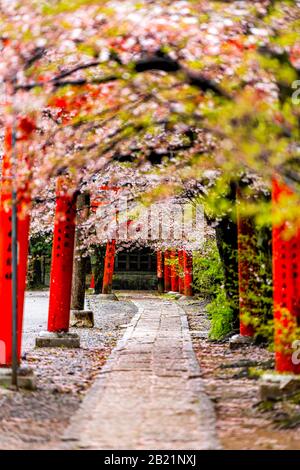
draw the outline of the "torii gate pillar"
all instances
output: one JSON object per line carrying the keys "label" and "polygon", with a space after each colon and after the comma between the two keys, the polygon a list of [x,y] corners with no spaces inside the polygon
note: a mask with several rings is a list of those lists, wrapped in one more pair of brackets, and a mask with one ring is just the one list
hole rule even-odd
{"label": "torii gate pillar", "polygon": [[160,250],[158,251],[157,252],[157,269],[158,289],[158,293],[162,294],[164,291],[164,256],[162,251]]}
{"label": "torii gate pillar", "polygon": [[[299,327],[300,321],[300,218],[298,221],[299,226],[295,228],[295,232],[290,238],[285,234],[288,223],[284,222],[279,226],[274,224],[272,232],[273,262],[273,289],[275,332],[275,352],[276,370],[279,372],[288,372],[300,374],[300,338],[296,336],[296,332]],[[293,193],[286,185],[274,179],[273,182],[272,201],[274,209],[281,199],[291,197]]]}
{"label": "torii gate pillar", "polygon": [[179,293],[184,295],[184,252],[183,250],[179,250],[178,253],[179,271]]}
{"label": "torii gate pillar", "polygon": [[193,290],[192,286],[193,280],[193,257],[192,253],[186,251],[185,250],[183,254],[184,264],[184,292],[185,296],[189,297],[193,296]]}
{"label": "torii gate pillar", "polygon": [[104,263],[103,283],[102,288],[102,294],[99,295],[108,300],[118,300],[116,296],[112,291],[112,287],[114,270],[114,263],[116,248],[116,240],[112,240],[107,242],[106,247],[106,251]]}
{"label": "torii gate pillar", "polygon": [[[9,127],[5,129],[5,153],[2,165],[2,180],[0,210],[0,296],[1,302],[0,325],[0,366],[9,367],[12,365],[12,218],[11,167],[12,131]],[[17,223],[18,252],[17,279],[17,359],[20,364],[22,334],[23,314],[24,298],[26,282],[30,218],[28,208],[30,202],[30,198],[28,186],[26,183],[17,193],[18,204]]]}
{"label": "torii gate pillar", "polygon": [[172,260],[171,269],[171,291],[174,292],[179,292],[179,284],[178,273],[176,264],[177,256],[177,251],[175,250],[171,250],[171,262]]}
{"label": "torii gate pillar", "polygon": [[50,279],[50,295],[48,317],[48,331],[40,333],[36,340],[36,346],[41,347],[56,347],[60,346],[73,348],[80,347],[79,336],[76,334],[69,333],[70,310],[74,248],[76,207],[76,192],[71,192],[70,181],[65,177],[59,177],[57,181],[55,221],[53,238],[52,255]]}
{"label": "torii gate pillar", "polygon": [[165,292],[169,292],[171,289],[171,267],[169,263],[170,257],[170,252],[167,248],[164,253],[164,288]]}

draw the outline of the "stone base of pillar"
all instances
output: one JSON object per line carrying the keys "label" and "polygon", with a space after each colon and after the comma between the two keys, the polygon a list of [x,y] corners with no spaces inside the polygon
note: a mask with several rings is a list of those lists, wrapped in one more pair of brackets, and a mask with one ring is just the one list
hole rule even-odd
{"label": "stone base of pillar", "polygon": [[109,294],[104,294],[100,293],[102,294],[97,294],[96,298],[97,297],[100,300],[111,300],[118,301],[118,300],[117,296],[113,293]]}
{"label": "stone base of pillar", "polygon": [[[19,367],[17,377],[18,388],[24,389],[32,391],[36,390],[37,386],[37,380],[32,369],[25,367]],[[12,368],[0,367],[0,387],[8,388],[12,387]]]}
{"label": "stone base of pillar", "polygon": [[230,349],[234,350],[252,345],[254,340],[253,337],[247,336],[243,336],[239,334],[235,334],[237,335],[232,336],[229,341],[229,345]]}
{"label": "stone base of pillar", "polygon": [[72,327],[79,328],[93,328],[94,326],[94,316],[93,311],[87,310],[71,310],[70,326]]}
{"label": "stone base of pillar", "polygon": [[300,392],[300,375],[290,374],[282,374],[274,372],[265,372],[261,377],[259,383],[259,387],[260,397],[263,401],[280,399]]}
{"label": "stone base of pillar", "polygon": [[46,331],[44,332],[40,332],[36,340],[36,347],[51,347],[55,348],[59,347],[66,348],[80,348],[80,339],[79,335],[75,333],[65,332],[50,332]]}

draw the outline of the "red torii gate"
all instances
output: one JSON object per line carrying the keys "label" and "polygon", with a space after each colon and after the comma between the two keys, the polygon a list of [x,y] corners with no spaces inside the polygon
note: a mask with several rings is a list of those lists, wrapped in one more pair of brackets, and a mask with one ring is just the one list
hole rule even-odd
{"label": "red torii gate", "polygon": [[104,268],[102,294],[111,294],[112,292],[112,287],[114,268],[114,263],[116,247],[116,240],[112,240],[107,242],[106,246],[106,250]]}
{"label": "red torii gate", "polygon": [[164,286],[165,292],[169,292],[171,289],[171,268],[169,263],[170,257],[170,252],[167,248],[164,252],[163,257],[164,255]]}
{"label": "red torii gate", "polygon": [[[50,282],[50,294],[48,320],[48,332],[40,334],[36,341],[37,346],[52,346],[79,347],[80,343],[78,334],[69,334],[71,300],[73,265],[75,236],[76,214],[76,206],[78,191],[74,187],[71,179],[66,176],[62,176],[57,179],[55,220],[52,252]],[[60,114],[64,124],[68,124],[70,117],[70,112],[80,110],[82,104],[86,102],[86,96],[76,96],[69,101],[62,97],[55,97],[49,105],[60,108]],[[100,91],[93,89],[88,90],[95,96],[99,95]]]}
{"label": "red torii gate", "polygon": [[[292,362],[292,348],[291,339],[299,321],[299,260],[300,238],[299,231],[289,240],[285,240],[284,234],[285,224],[279,227],[273,227],[273,265],[276,359],[276,367],[279,372],[288,371],[300,373],[300,366]],[[56,214],[56,219],[52,257],[50,298],[48,327],[51,332],[67,332],[70,312],[69,302],[71,295],[70,287],[72,275],[73,255],[71,247],[74,242],[75,218],[75,195],[58,189],[57,193]],[[7,127],[5,131],[5,154],[3,165],[0,211],[0,295],[3,300],[2,313],[0,317],[0,339],[5,347],[5,353],[2,357],[2,364],[7,366],[11,364],[12,338],[11,319],[12,315],[11,246],[11,229],[12,225],[11,204],[11,184],[9,183],[11,175],[12,129]],[[29,229],[29,214],[21,208],[30,204],[30,196],[27,184],[18,191],[19,208],[18,215],[18,238],[19,246],[18,279],[18,359],[20,360],[22,322],[27,260]],[[283,196],[291,196],[292,192],[288,187],[274,180],[273,185],[273,202],[275,206]],[[17,124],[22,132],[20,139],[27,140],[35,127],[32,121],[28,118],[21,118]],[[192,257],[184,252],[184,267],[186,284],[191,286],[192,272],[191,267]],[[240,220],[239,234],[249,233],[246,225]],[[240,332],[250,336],[253,333],[243,329],[243,324]],[[240,277],[244,272],[245,265],[240,267]],[[189,296],[189,290],[185,287],[185,293]],[[63,283],[57,282],[59,276]],[[61,289],[62,284],[68,288]],[[164,255],[168,258],[168,250]],[[60,180],[58,187],[63,184]],[[64,177],[64,184],[68,181]],[[64,299],[60,304],[59,299]],[[241,243],[239,248],[243,250]],[[286,331],[291,334],[286,335]]]}
{"label": "red torii gate", "polygon": [[184,250],[178,250],[178,255],[179,273],[179,292],[180,294],[184,294],[185,292],[185,282],[184,263]]}
{"label": "red torii gate", "polygon": [[[178,292],[190,298],[193,294],[193,290],[192,286],[193,280],[193,257],[192,253],[185,250],[166,249],[163,254],[161,251],[161,257],[160,266],[163,266],[164,278],[164,291],[167,292],[171,291],[174,292]],[[158,268],[158,272],[163,268]]]}
{"label": "red torii gate", "polygon": [[[12,251],[12,187],[13,183],[12,152],[15,151],[14,144],[19,145],[20,142],[26,142],[35,129],[35,124],[33,120],[28,117],[19,117],[15,124],[17,129],[13,129],[12,125],[6,125],[4,143],[4,155],[2,165],[1,198],[0,203],[0,293],[1,303],[0,326],[0,365],[9,367],[12,363]],[[26,280],[29,237],[29,225],[30,221],[29,208],[31,201],[28,182],[23,182],[21,187],[18,187],[17,192],[18,212],[17,210],[18,229],[17,292],[17,361],[20,362],[23,316],[24,299]],[[26,161],[26,155],[22,154],[16,156],[17,162]],[[18,135],[15,143],[13,142],[16,132]]]}
{"label": "red torii gate", "polygon": [[[294,227],[295,233],[292,237],[288,238],[285,233],[290,221],[285,221],[278,226],[273,222],[272,237],[273,279],[273,291],[275,338],[275,353],[276,371],[300,374],[300,366],[298,359],[295,363],[293,353],[297,351],[293,350],[293,343],[297,339],[295,334],[300,325],[300,224]],[[238,208],[238,243],[240,310],[240,335],[245,338],[254,336],[255,332],[252,322],[244,323],[244,311],[250,316],[250,320],[256,314],[253,303],[249,295],[255,286],[254,274],[255,268],[252,261],[255,256],[255,234],[250,220],[245,217],[241,216]],[[273,177],[272,188],[272,205],[274,209],[283,201],[288,202],[288,198],[293,196],[293,192],[288,186]]]}
{"label": "red torii gate", "polygon": [[171,291],[174,292],[178,292],[179,290],[178,270],[178,268],[176,264],[177,262],[177,250],[173,249],[172,249],[170,253],[171,267],[170,272],[171,270],[170,276],[171,274]]}
{"label": "red torii gate", "polygon": [[[62,175],[57,178],[56,189],[56,201],[54,227],[50,277],[50,291],[48,315],[48,323],[47,332],[41,332],[36,339],[36,347],[54,347],[59,346],[75,348],[80,347],[80,340],[78,335],[69,333],[71,300],[73,265],[75,236],[77,191],[71,178],[67,175]],[[68,101],[65,97],[54,97],[49,104],[52,107],[60,109],[59,115],[62,119],[62,123],[67,125],[70,120],[70,112],[79,110],[81,105],[87,98],[78,96]]]}
{"label": "red torii gate", "polygon": [[[111,239],[106,244],[106,250],[104,263],[104,267],[102,289],[102,294],[107,295],[112,293],[112,286],[114,270],[114,263],[116,248],[116,239]],[[102,185],[99,189],[102,191],[111,191],[118,192],[121,188],[117,186]],[[94,199],[91,204],[92,208],[97,208],[106,204],[106,201],[98,201]]]}
{"label": "red torii gate", "polygon": [[185,296],[190,297],[193,295],[193,290],[192,286],[193,280],[193,257],[192,253],[185,250],[184,250],[183,254],[184,272],[184,292]]}
{"label": "red torii gate", "polygon": [[72,278],[75,232],[76,205],[77,193],[75,192],[71,181],[64,176],[57,178],[56,195],[56,206],[54,232],[52,250],[52,258],[50,278],[50,294],[49,305],[48,328],[48,332],[68,332],[69,328],[71,300]]}
{"label": "red torii gate", "polygon": [[[285,222],[278,226],[274,224],[272,233],[273,249],[273,288],[275,331],[275,350],[276,370],[279,372],[292,372],[300,375],[300,365],[293,358],[293,343],[295,339],[295,331],[300,325],[300,218],[296,227],[294,227],[296,233],[291,237],[287,238],[285,234],[288,224],[289,223]],[[274,209],[282,200],[287,199],[293,195],[293,191],[285,184],[274,178],[272,189],[272,200]]]}

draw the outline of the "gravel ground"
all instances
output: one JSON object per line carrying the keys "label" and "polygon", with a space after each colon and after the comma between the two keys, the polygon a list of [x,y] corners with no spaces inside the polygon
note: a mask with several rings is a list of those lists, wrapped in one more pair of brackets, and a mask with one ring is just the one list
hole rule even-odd
{"label": "gravel ground", "polygon": [[273,354],[261,347],[253,346],[234,351],[229,350],[228,342],[212,342],[208,340],[209,320],[205,312],[205,301],[200,301],[184,305],[188,315],[194,348],[201,368],[201,375],[204,381],[207,394],[215,404],[217,416],[217,428],[218,436],[223,448],[237,450],[257,449],[262,450],[285,450],[300,449],[299,433],[300,421],[300,396],[296,397],[294,401],[283,401],[262,403],[259,398],[259,386],[257,378],[260,372],[273,366]]}
{"label": "gravel ground", "polygon": [[46,329],[47,318],[48,292],[31,292],[27,294],[25,309],[23,351],[23,365],[27,365],[33,368],[38,380],[38,389],[34,392],[23,391],[15,392],[0,388],[0,449],[54,449],[68,424],[71,417],[78,408],[85,394],[95,379],[117,341],[124,331],[125,325],[129,323],[136,312],[136,307],[129,301],[99,301],[96,296],[89,296],[88,301],[95,314],[95,328],[86,330],[82,329],[70,330],[78,332],[81,338],[81,349],[76,350],[58,349],[34,349],[35,338],[39,331]]}

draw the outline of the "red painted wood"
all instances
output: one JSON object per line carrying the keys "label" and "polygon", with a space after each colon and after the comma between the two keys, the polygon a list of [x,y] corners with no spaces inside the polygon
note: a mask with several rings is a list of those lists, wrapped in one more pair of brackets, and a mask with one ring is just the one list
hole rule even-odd
{"label": "red painted wood", "polygon": [[178,272],[176,263],[177,257],[177,251],[175,250],[171,250],[171,259],[172,263],[171,268],[171,290],[174,292],[178,292],[179,290],[179,285]]}
{"label": "red painted wood", "polygon": [[113,240],[108,242],[107,241],[104,268],[103,282],[102,293],[105,294],[110,294],[112,291],[112,286],[114,270],[114,262],[116,246],[116,240]]}
{"label": "red painted wood", "polygon": [[179,275],[178,273],[179,279],[178,277],[179,283],[179,292],[180,294],[184,294],[184,252],[183,250],[179,250],[178,253],[179,271]]}
{"label": "red painted wood", "polygon": [[[279,372],[292,372],[298,374],[300,373],[300,364],[293,363],[293,350],[292,345],[295,334],[295,329],[300,325],[300,227],[291,238],[287,238],[285,233],[288,222],[285,222],[278,226],[274,224],[272,232],[273,262],[273,289],[275,332],[275,350],[276,370]],[[275,208],[282,197],[287,198],[292,195],[292,191],[284,184],[274,179],[273,181],[272,202]]]}
{"label": "red painted wood", "polygon": [[[1,190],[0,213],[0,297],[1,301],[0,322],[0,365],[10,366],[12,362],[12,227],[11,192],[12,188],[11,183],[11,165],[12,133],[11,128],[7,127],[5,131],[5,139],[4,143],[5,153],[2,164],[2,177]],[[20,363],[22,334],[23,314],[24,298],[26,282],[30,218],[29,215],[30,197],[28,185],[24,184],[17,192],[18,208],[17,216],[18,232],[18,257],[17,290],[18,294],[17,319],[17,347],[18,359]],[[18,128],[22,140],[26,140],[29,136],[33,129],[22,132],[19,121]],[[23,158],[19,154],[18,159]]]}
{"label": "red painted wood", "polygon": [[75,230],[76,204],[76,194],[70,190],[70,181],[64,177],[59,177],[57,181],[55,221],[52,252],[52,256],[50,280],[50,294],[48,324],[48,331],[53,332],[68,331],[69,327],[71,296],[73,261]]}
{"label": "red painted wood", "polygon": [[158,249],[157,254],[157,269],[158,287],[158,291],[159,293],[163,293],[164,289],[164,256],[162,251]]}
{"label": "red painted wood", "polygon": [[165,292],[169,292],[171,289],[171,268],[169,263],[168,263],[170,259],[170,252],[169,250],[165,250],[164,255],[164,286]]}
{"label": "red painted wood", "polygon": [[186,251],[185,250],[183,255],[184,259],[184,294],[187,296],[192,296],[193,294],[192,281],[193,283],[193,260],[192,253],[190,253]]}
{"label": "red painted wood", "polygon": [[163,254],[161,250],[157,251],[157,276],[158,278],[162,278],[163,276]]}

